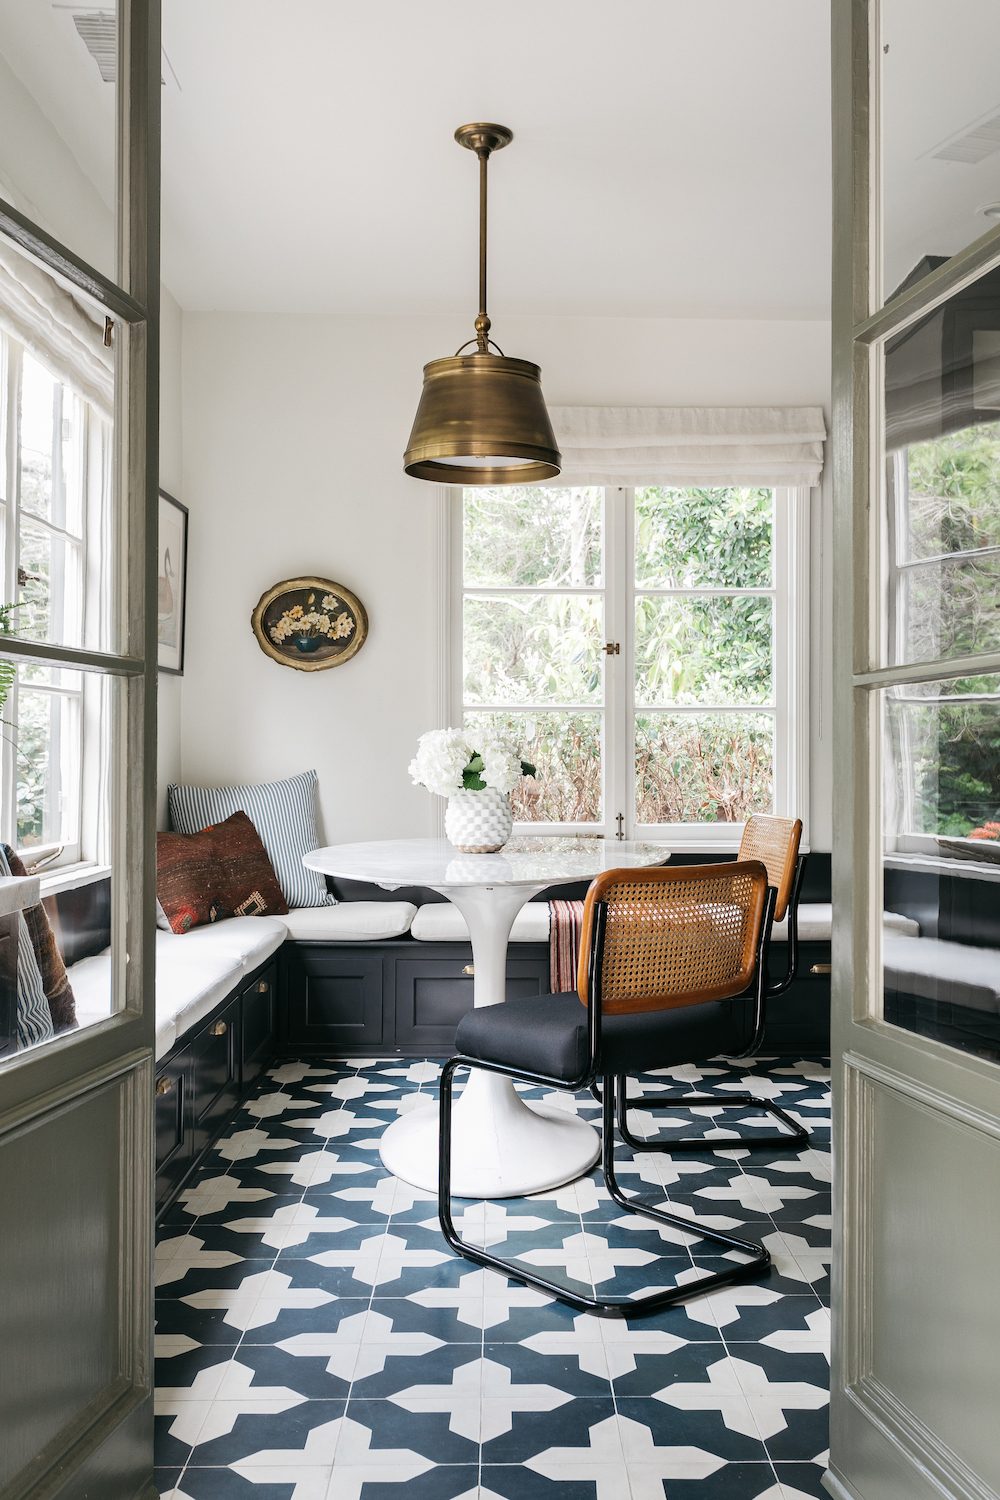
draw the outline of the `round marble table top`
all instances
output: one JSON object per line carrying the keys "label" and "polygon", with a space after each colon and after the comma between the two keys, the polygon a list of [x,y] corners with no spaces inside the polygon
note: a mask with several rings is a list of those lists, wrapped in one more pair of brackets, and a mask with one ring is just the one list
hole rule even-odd
{"label": "round marble table top", "polygon": [[614,841],[591,837],[556,836],[514,837],[496,854],[462,854],[446,839],[393,839],[332,846],[312,851],[303,857],[306,867],[329,875],[373,883],[386,890],[405,885],[422,885],[432,887],[547,885],[593,878],[606,869],[650,867],[664,863],[670,856],[669,846],[635,841]]}

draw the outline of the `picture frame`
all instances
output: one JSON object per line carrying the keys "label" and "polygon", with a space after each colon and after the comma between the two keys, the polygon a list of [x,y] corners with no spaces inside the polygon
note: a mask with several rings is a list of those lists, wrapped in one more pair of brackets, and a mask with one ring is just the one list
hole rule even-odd
{"label": "picture frame", "polygon": [[[313,576],[283,580],[263,594],[251,615],[251,627],[262,651],[281,665],[302,671],[315,672],[341,665],[356,656],[367,638],[369,623],[364,605],[353,592],[335,581]],[[296,628],[297,621],[304,624],[302,631]]]}
{"label": "picture frame", "polygon": [[158,669],[176,675],[182,675],[184,668],[188,523],[188,508],[161,488],[159,494],[157,560]]}

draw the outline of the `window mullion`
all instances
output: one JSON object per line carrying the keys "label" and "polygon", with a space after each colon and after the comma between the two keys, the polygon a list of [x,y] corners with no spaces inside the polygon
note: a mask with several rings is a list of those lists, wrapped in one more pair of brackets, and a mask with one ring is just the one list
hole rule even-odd
{"label": "window mullion", "polygon": [[[606,640],[619,646],[619,654],[605,657],[604,812],[605,837],[616,838],[620,827],[624,838],[631,838],[634,819],[634,801],[629,783],[632,667],[631,662],[631,514],[634,492],[628,486],[605,489],[605,534]],[[616,820],[619,814],[624,818],[621,826]]]}

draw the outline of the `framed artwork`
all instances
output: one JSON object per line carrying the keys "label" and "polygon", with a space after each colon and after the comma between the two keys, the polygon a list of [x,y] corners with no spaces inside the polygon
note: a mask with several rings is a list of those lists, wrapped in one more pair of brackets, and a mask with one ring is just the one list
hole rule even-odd
{"label": "framed artwork", "polygon": [[185,630],[188,512],[186,507],[162,490],[159,494],[157,592],[158,642],[158,667],[162,671],[178,674],[183,673]]}
{"label": "framed artwork", "polygon": [[305,577],[281,581],[262,596],[251,616],[252,628],[262,651],[282,665],[305,671],[325,670],[350,660],[362,648],[368,632],[368,618],[363,604],[353,593],[334,581],[316,577]]}

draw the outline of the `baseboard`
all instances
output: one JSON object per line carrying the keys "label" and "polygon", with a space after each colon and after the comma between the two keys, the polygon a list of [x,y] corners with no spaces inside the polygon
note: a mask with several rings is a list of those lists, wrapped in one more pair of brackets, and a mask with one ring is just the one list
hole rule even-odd
{"label": "baseboard", "polygon": [[821,1483],[836,1500],[863,1500],[862,1496],[838,1477],[828,1468],[821,1477]]}

